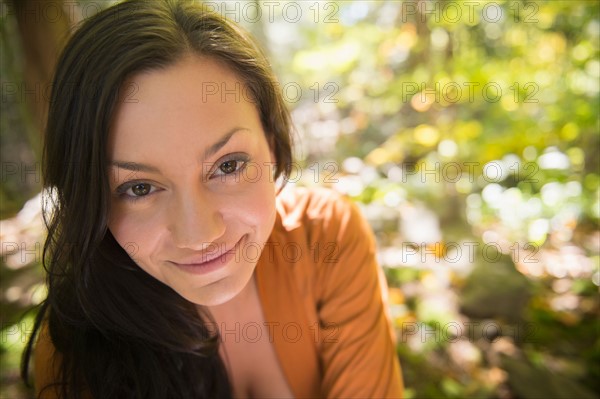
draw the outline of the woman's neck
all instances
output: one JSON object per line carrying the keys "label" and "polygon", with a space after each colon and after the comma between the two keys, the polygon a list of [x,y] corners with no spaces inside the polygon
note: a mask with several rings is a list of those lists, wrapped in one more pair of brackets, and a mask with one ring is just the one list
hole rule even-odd
{"label": "woman's neck", "polygon": [[260,312],[260,303],[258,300],[258,292],[255,279],[255,274],[253,274],[249,281],[239,294],[227,302],[219,305],[202,307],[204,310],[209,312],[217,323],[228,322],[243,322],[253,319],[257,311]]}

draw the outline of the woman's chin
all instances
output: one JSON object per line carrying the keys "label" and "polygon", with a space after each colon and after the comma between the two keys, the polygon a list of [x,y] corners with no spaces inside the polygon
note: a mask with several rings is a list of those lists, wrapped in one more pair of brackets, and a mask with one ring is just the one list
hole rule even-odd
{"label": "woman's chin", "polygon": [[241,276],[238,274],[233,276],[229,276],[207,286],[199,288],[186,290],[186,292],[178,292],[187,300],[197,305],[207,307],[213,307],[226,304],[234,299],[239,297],[242,292],[248,287],[248,284],[252,277],[253,268],[251,273],[243,273],[248,275]]}

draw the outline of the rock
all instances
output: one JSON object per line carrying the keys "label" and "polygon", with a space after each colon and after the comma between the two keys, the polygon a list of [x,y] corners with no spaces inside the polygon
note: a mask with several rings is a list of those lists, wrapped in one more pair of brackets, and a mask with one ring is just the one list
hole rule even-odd
{"label": "rock", "polygon": [[509,260],[500,258],[498,262],[490,263],[479,263],[467,278],[465,284],[460,293],[460,309],[462,313],[472,318],[482,319],[491,318],[500,318],[510,323],[516,323],[522,320],[522,313],[530,298],[530,283],[527,278],[517,271]]}
{"label": "rock", "polygon": [[506,357],[503,361],[503,367],[508,373],[508,383],[511,388],[517,397],[525,399],[541,398],[546,399],[596,399],[599,397],[576,381],[572,379],[562,375],[555,374],[546,369],[533,367],[529,362]]}

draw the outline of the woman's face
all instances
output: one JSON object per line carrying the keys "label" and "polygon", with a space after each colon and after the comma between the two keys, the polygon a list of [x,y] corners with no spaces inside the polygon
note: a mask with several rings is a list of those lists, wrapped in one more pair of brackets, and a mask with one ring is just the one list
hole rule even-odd
{"label": "woman's face", "polygon": [[210,59],[191,56],[168,68],[139,74],[129,81],[116,112],[109,138],[109,155],[112,171],[110,179],[112,198],[108,227],[117,241],[141,268],[188,300],[199,305],[212,306],[226,302],[238,294],[250,280],[262,248],[272,230],[275,219],[275,186],[273,174],[275,160],[264,133],[257,110],[242,81],[224,65]]}

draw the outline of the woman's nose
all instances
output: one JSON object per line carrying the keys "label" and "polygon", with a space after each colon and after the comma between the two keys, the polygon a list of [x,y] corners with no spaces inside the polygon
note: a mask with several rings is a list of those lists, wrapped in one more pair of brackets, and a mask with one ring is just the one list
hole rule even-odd
{"label": "woman's nose", "polygon": [[224,235],[226,228],[221,210],[222,202],[209,193],[202,193],[198,191],[190,191],[180,197],[178,201],[172,205],[170,227],[175,245],[180,248],[190,249],[196,251],[202,251],[208,249],[209,245],[216,243],[220,237]]}

